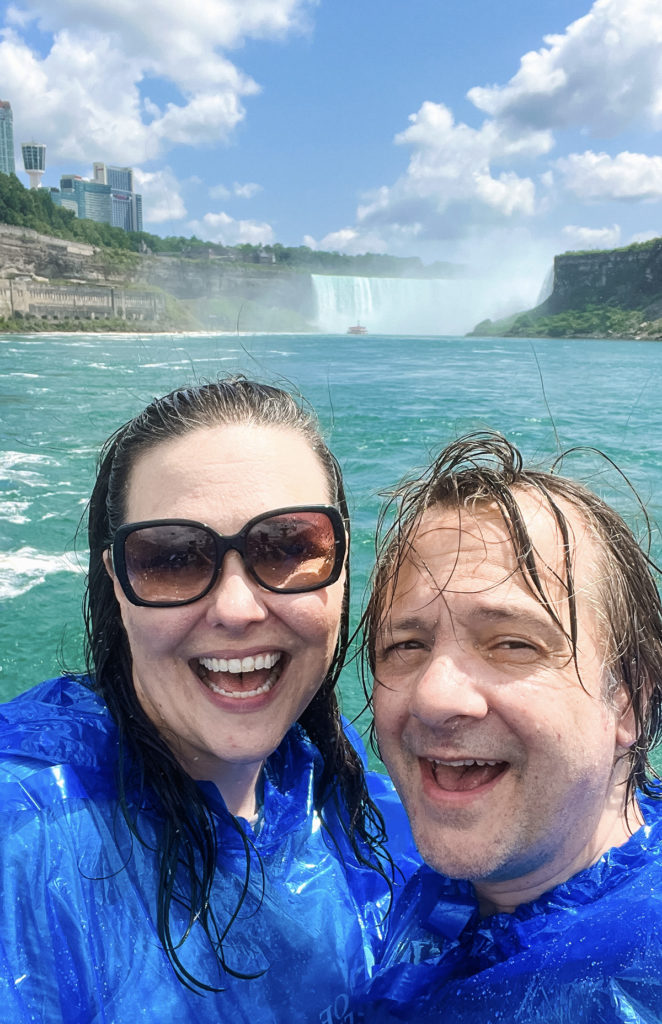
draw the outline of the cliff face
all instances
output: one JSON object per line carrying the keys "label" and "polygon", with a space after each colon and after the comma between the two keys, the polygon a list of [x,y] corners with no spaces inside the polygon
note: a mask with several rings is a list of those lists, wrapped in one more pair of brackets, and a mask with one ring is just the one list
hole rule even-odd
{"label": "cliff face", "polygon": [[316,303],[310,275],[272,266],[238,264],[215,258],[189,258],[130,253],[121,261],[88,244],[67,241],[41,235],[29,229],[0,224],[0,279],[22,275],[44,279],[100,285],[156,286],[180,300],[196,300],[231,299],[236,302],[251,301],[266,307],[277,307],[294,310],[304,318],[315,317]]}
{"label": "cliff face", "polygon": [[4,224],[0,224],[0,276],[5,277],[13,271],[30,276],[37,276],[47,278],[77,278],[94,281],[106,280],[103,265],[96,257],[97,251],[93,246],[83,243],[63,240],[39,234],[33,230]]}
{"label": "cliff face", "polygon": [[554,284],[552,294],[535,312],[544,315],[552,315],[572,310],[580,310],[592,305],[604,305],[642,311],[650,319],[662,316],[662,238],[649,244],[619,250],[564,254],[554,258]]}
{"label": "cliff face", "polygon": [[131,275],[134,282],[157,286],[179,299],[222,299],[227,298],[254,301],[263,305],[274,306],[296,310],[304,317],[314,317],[316,308],[315,298],[310,275],[270,266],[234,264],[217,259],[191,259],[163,256],[144,255]]}

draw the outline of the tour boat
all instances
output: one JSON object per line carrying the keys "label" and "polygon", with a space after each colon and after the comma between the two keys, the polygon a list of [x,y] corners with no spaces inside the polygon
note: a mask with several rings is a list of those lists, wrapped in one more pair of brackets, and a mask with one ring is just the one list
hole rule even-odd
{"label": "tour boat", "polygon": [[356,324],[349,327],[347,333],[351,335],[363,335],[367,333],[367,327],[358,322]]}

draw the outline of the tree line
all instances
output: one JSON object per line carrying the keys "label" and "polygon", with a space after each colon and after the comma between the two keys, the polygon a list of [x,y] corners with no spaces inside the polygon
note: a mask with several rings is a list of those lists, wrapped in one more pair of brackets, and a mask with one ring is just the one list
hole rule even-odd
{"label": "tree line", "polygon": [[196,237],[172,236],[163,237],[146,232],[131,232],[111,225],[77,217],[73,212],[54,204],[49,188],[30,189],[25,187],[14,174],[7,175],[0,173],[0,223],[29,228],[43,234],[69,240],[84,242],[103,249],[141,253],[168,254],[198,258],[222,258],[244,263],[266,263],[308,272],[357,276],[412,277],[436,278],[453,276],[459,269],[452,264],[439,261],[425,266],[418,257],[399,257],[376,253],[366,253],[353,255],[314,249],[307,246],[257,245],[247,243],[231,246],[202,240]]}

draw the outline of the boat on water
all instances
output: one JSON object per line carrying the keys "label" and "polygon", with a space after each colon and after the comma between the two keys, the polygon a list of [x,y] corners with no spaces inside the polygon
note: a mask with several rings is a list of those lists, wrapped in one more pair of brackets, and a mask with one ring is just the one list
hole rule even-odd
{"label": "boat on water", "polygon": [[363,335],[367,334],[367,327],[363,325],[358,321],[355,325],[351,325],[347,330],[347,334],[354,335]]}

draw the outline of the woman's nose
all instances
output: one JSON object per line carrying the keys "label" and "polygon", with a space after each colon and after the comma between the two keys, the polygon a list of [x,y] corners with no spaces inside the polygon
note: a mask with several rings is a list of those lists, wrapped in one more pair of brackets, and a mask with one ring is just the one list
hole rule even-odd
{"label": "woman's nose", "polygon": [[411,714],[429,727],[437,727],[455,718],[483,719],[487,714],[489,708],[482,683],[479,659],[470,657],[459,645],[453,645],[457,648],[450,653],[442,652],[434,655],[417,682],[411,699]]}
{"label": "woman's nose", "polygon": [[226,554],[215,585],[206,599],[209,603],[207,614],[208,621],[214,625],[222,625],[229,629],[243,629],[250,623],[263,621],[267,616],[268,612],[264,599],[267,593],[248,575],[241,557],[237,552],[231,551]]}

